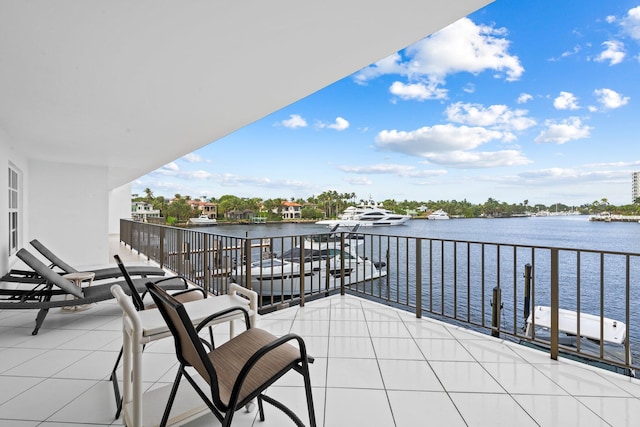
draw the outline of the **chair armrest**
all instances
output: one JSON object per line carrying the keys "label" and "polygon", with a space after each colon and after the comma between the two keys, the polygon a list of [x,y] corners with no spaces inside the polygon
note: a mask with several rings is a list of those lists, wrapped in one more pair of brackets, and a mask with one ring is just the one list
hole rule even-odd
{"label": "chair armrest", "polygon": [[186,289],[188,287],[188,283],[185,277],[181,276],[177,275],[179,276],[173,276],[165,277],[161,279],[157,280],[153,280],[152,283],[156,284],[171,280],[179,279],[183,281]]}
{"label": "chair armrest", "polygon": [[239,306],[235,306],[217,312],[207,317],[200,322],[195,328],[198,333],[203,327],[204,327],[211,322],[217,318],[225,316],[237,311],[241,312],[244,317],[246,328],[249,329],[251,328],[248,311],[243,307]]}
{"label": "chair armrest", "polygon": [[254,315],[258,313],[258,294],[254,291],[243,287],[237,284],[238,283],[231,282],[229,286],[229,294],[234,295],[240,295],[245,298],[249,300],[249,308],[253,311]]}
{"label": "chair armrest", "polygon": [[202,288],[198,287],[193,287],[183,290],[181,290],[171,294],[174,297],[180,295],[186,294],[192,292],[198,292],[202,293],[203,297],[203,298],[207,298],[208,296],[207,292]]}

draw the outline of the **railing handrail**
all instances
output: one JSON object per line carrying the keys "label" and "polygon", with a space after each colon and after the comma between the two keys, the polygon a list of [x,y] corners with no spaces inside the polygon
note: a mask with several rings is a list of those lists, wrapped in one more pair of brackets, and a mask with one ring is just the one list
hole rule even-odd
{"label": "railing handrail", "polygon": [[[121,220],[121,241],[161,265],[214,292],[225,292],[232,279],[249,288],[259,286],[262,297],[261,310],[266,311],[297,304],[335,292],[350,293],[412,311],[418,318],[428,315],[500,336],[537,343],[546,342],[552,359],[557,359],[560,353],[591,357],[628,370],[639,369],[628,359],[632,349],[640,354],[640,345],[635,341],[640,331],[630,327],[631,312],[638,312],[640,307],[631,305],[631,295],[640,291],[631,285],[632,270],[640,265],[640,253],[448,239],[385,235],[358,231],[356,237],[362,237],[362,247],[358,246],[355,259],[341,250],[340,257],[315,261],[313,251],[303,247],[305,237],[329,234],[325,233],[271,237],[239,237],[129,220]],[[593,297],[580,288],[593,281],[599,296],[597,303],[601,320],[600,336],[604,337],[605,300],[610,296],[605,268],[609,259],[624,258],[624,278],[615,284],[624,287],[624,307],[620,307],[626,326],[626,361],[611,360],[604,352],[605,341],[600,340],[600,354],[594,356],[582,351],[579,339],[576,350],[560,343],[559,311],[568,298],[566,287],[574,286],[576,313],[582,313],[582,299]],[[517,308],[523,306],[523,315],[533,312],[537,302],[547,301],[551,309],[551,329],[549,342],[526,336],[518,324]],[[251,262],[259,256],[258,271],[264,272],[269,260],[273,261],[275,248],[293,247],[300,244],[298,270],[270,267],[270,276],[252,271]],[[498,301],[492,301],[492,308],[498,309],[492,323],[488,326],[485,300],[492,286],[498,289]],[[346,248],[348,232],[333,233],[334,239],[316,239],[331,244],[333,249]],[[591,258],[597,258],[596,274],[583,271],[582,263]],[[383,275],[375,264],[387,266]],[[504,316],[512,308],[512,320]],[[509,302],[504,311],[502,298]]]}

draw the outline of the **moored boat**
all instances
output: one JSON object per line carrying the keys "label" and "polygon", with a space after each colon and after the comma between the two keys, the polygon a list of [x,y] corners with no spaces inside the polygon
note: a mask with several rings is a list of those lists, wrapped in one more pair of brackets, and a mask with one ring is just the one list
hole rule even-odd
{"label": "moored boat", "polygon": [[212,218],[211,218],[205,214],[202,214],[197,217],[188,219],[188,224],[193,225],[216,225],[217,223],[216,219]]}
{"label": "moored boat", "polygon": [[430,220],[437,220],[450,219],[448,213],[441,209],[439,209],[426,216]]}
{"label": "moored boat", "polygon": [[[604,358],[618,362],[622,365],[632,365],[631,354],[626,345],[627,340],[625,323],[617,320],[585,313],[578,313],[574,311],[563,309],[558,309],[558,317],[559,345],[573,351],[579,350],[579,354],[571,351],[559,351],[563,357],[574,360],[593,366],[630,376],[635,376],[635,371],[601,360],[601,350]],[[548,350],[550,341],[551,319],[551,308],[547,306],[536,306],[532,314],[527,319],[525,335],[528,339],[520,341],[523,345]]]}
{"label": "moored boat", "polygon": [[316,224],[325,225],[332,227],[339,225],[347,227],[360,226],[391,226],[404,224],[412,217],[409,215],[401,214],[397,214],[370,199],[368,202],[346,208],[342,214],[338,216],[338,219],[332,220],[324,220],[316,222]]}
{"label": "moored boat", "polygon": [[[305,240],[302,244],[287,251],[278,257],[273,256],[253,262],[249,265],[249,269],[244,265],[235,269],[231,277],[239,283],[244,283],[250,274],[251,288],[262,297],[277,296],[288,297],[338,289],[344,279],[345,285],[352,285],[371,281],[386,276],[386,271],[383,263],[375,263],[357,254],[361,241],[355,238],[345,240],[343,247],[338,240],[326,239],[317,240],[313,239]],[[300,290],[303,283],[304,291]]]}

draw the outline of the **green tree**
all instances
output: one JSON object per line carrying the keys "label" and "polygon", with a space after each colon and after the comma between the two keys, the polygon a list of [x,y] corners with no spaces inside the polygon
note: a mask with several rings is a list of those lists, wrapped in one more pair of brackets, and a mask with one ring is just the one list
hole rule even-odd
{"label": "green tree", "polygon": [[191,207],[187,202],[188,198],[184,198],[177,194],[176,193],[176,197],[168,204],[167,209],[167,216],[175,217],[179,221],[185,221],[189,219],[193,214]]}

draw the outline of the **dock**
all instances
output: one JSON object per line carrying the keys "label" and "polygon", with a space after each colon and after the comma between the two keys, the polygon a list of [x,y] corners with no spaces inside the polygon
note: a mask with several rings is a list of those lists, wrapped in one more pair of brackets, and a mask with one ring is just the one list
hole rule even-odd
{"label": "dock", "polygon": [[636,223],[640,222],[640,215],[609,215],[604,214],[600,215],[594,215],[589,218],[590,221],[603,222],[636,222]]}

